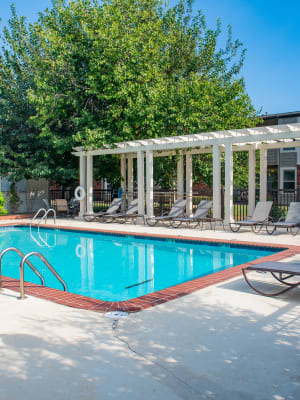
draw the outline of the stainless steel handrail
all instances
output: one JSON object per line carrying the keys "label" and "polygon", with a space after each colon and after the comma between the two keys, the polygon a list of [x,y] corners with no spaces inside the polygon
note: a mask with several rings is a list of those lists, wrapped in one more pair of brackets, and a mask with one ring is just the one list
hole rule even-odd
{"label": "stainless steel handrail", "polygon": [[[2,273],[2,259],[5,254],[10,251],[14,251],[15,252],[23,259],[25,256],[20,250],[14,247],[10,247],[5,249],[0,253],[0,291],[2,287],[2,279],[1,281]],[[41,282],[42,285],[45,286],[45,281],[43,277],[39,272],[33,265],[29,260],[26,260],[27,265],[31,268],[34,273],[40,278]]]}
{"label": "stainless steel handrail", "polygon": [[30,256],[34,255],[40,258],[48,268],[61,283],[64,287],[64,291],[68,291],[67,286],[63,279],[62,279],[56,271],[46,259],[43,255],[37,252],[30,252],[23,257],[20,264],[20,299],[24,299],[25,298],[24,277],[24,265],[27,260]]}
{"label": "stainless steel handrail", "polygon": [[49,213],[52,212],[53,214],[54,220],[54,224],[56,224],[56,213],[55,209],[51,208],[46,211],[46,212],[43,216],[38,224],[38,228],[39,228],[41,223],[45,220],[45,223],[47,223],[47,218]]}
{"label": "stainless steel handrail", "polygon": [[44,215],[48,213],[47,212],[45,208],[40,208],[36,213],[32,219],[30,223],[30,228],[31,226],[34,222],[41,212],[42,210],[44,213]]}

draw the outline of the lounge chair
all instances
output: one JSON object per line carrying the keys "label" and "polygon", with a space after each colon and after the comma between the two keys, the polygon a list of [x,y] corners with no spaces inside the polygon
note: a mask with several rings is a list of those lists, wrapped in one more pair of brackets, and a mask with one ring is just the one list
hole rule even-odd
{"label": "lounge chair", "polygon": [[56,214],[60,214],[64,216],[68,216],[69,215],[69,211],[68,204],[66,199],[56,199],[55,202],[55,208]]}
{"label": "lounge chair", "polygon": [[230,228],[233,232],[238,232],[239,230],[242,226],[251,227],[251,228],[255,233],[259,233],[264,225],[266,225],[269,221],[269,216],[272,206],[273,202],[271,201],[263,201],[265,202],[259,201],[261,202],[258,202],[253,213],[252,217],[246,220],[241,221],[237,221],[229,224]]}
{"label": "lounge chair", "polygon": [[176,217],[171,220],[171,224],[174,228],[178,228],[179,227],[184,223],[189,224],[194,222],[198,223],[195,225],[198,226],[203,223],[207,221],[211,223],[213,219],[214,218],[209,218],[207,217],[213,203],[213,201],[207,200],[201,200],[193,216],[189,217]]}
{"label": "lounge chair", "polygon": [[[291,278],[296,276],[300,276],[300,263],[296,263],[288,262],[290,263],[282,262],[264,262],[259,264],[253,265],[243,268],[242,272],[247,283],[253,290],[262,295],[270,297],[279,295],[291,289],[296,287],[300,284],[300,280],[296,282],[287,281]],[[247,276],[246,271],[255,271],[268,272],[278,281],[288,287],[272,293],[268,293],[254,287],[250,282]]]}
{"label": "lounge chair", "polygon": [[117,213],[121,206],[122,202],[122,198],[115,198],[107,210],[102,212],[89,214],[84,214],[83,217],[85,221],[90,222],[91,222],[97,219],[98,218],[102,218],[107,215],[113,215]]}
{"label": "lounge chair", "polygon": [[285,218],[280,218],[278,222],[271,223],[267,224],[266,228],[268,233],[271,234],[277,229],[280,228],[286,228],[288,233],[295,235],[298,233],[300,226],[300,202],[291,202],[286,216]]}
{"label": "lounge chair", "polygon": [[184,215],[184,211],[186,203],[186,199],[179,199],[174,202],[174,203],[170,211],[167,215],[165,215],[154,217],[155,216],[146,219],[147,224],[150,226],[154,226],[158,224],[158,222],[163,222],[168,221],[168,222],[172,221],[172,219],[185,216]]}
{"label": "lounge chair", "polygon": [[103,216],[104,222],[111,222],[117,219],[119,223],[124,223],[128,221],[129,220],[135,219],[135,221],[138,217],[142,217],[144,220],[144,215],[139,215],[138,212],[138,199],[133,199],[135,200],[132,200],[126,212],[120,213],[110,214],[106,214]]}

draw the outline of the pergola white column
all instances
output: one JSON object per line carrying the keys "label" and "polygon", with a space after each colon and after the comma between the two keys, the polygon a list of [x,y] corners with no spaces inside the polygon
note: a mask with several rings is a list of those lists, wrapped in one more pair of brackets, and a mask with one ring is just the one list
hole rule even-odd
{"label": "pergola white column", "polygon": [[221,162],[220,157],[221,159],[221,154],[219,145],[215,144],[213,146],[213,217],[216,218],[220,218],[221,216]]}
{"label": "pergola white column", "polygon": [[133,159],[132,157],[128,157],[127,163],[127,167],[128,175],[127,182],[128,188],[127,186],[128,192],[128,201],[131,202],[133,198]]}
{"label": "pergola white column", "polygon": [[182,154],[180,154],[180,157],[178,161],[177,162],[177,199],[183,198],[184,188],[184,158]]}
{"label": "pergola white column", "polygon": [[266,201],[267,199],[267,149],[263,146],[261,146],[260,149],[260,201]]}
{"label": "pergola white column", "polygon": [[153,202],[153,151],[146,151],[146,195],[147,215],[148,217],[152,217],[154,215]]}
{"label": "pergola white column", "polygon": [[[79,157],[80,168],[79,169],[79,178],[80,186],[84,187],[86,190],[86,156],[83,154],[82,153]],[[86,213],[86,196],[84,199],[80,201],[80,211],[79,216],[84,216],[82,215]],[[0,181],[1,183],[1,178]]]}
{"label": "pergola white column", "polygon": [[186,205],[186,212],[188,216],[192,216],[192,155],[188,153],[186,155],[186,196],[187,200]]}
{"label": "pergola white column", "polygon": [[120,163],[121,181],[122,195],[126,190],[126,159],[125,154],[122,154],[121,157]]}
{"label": "pergola white column", "polygon": [[256,168],[255,170],[256,164],[256,160],[255,147],[253,147],[253,148],[249,150],[248,155],[248,203],[248,215],[252,217],[255,207],[256,181],[255,176]]}
{"label": "pergola white column", "polygon": [[232,222],[233,218],[233,162],[232,145],[230,142],[226,142],[225,147],[225,223],[228,223]]}
{"label": "pergola white column", "polygon": [[86,195],[87,202],[86,206],[87,210],[87,213],[92,213],[93,211],[93,156],[88,153],[87,156],[87,168],[86,185],[87,197]]}
{"label": "pergola white column", "polygon": [[121,207],[121,211],[124,212],[126,208],[126,199],[125,195],[126,189],[126,159],[125,154],[122,154],[120,160],[120,168],[121,178],[121,182],[122,196],[121,194],[122,200]]}
{"label": "pergola white column", "polygon": [[137,176],[138,196],[138,214],[143,215],[145,214],[144,199],[144,152],[142,151],[138,151],[137,154]]}

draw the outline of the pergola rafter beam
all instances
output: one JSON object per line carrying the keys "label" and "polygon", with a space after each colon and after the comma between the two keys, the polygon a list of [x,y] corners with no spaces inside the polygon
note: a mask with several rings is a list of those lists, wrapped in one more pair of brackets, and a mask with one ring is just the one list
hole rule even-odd
{"label": "pergola rafter beam", "polygon": [[[210,147],[215,144],[220,145],[224,145],[227,143],[231,143],[233,147],[241,145],[250,145],[254,143],[264,143],[264,145],[279,143],[283,148],[282,143],[300,139],[300,123],[286,125],[252,128],[225,131],[211,132],[199,134],[187,135],[164,138],[159,138],[117,143],[114,148],[104,148],[86,151],[90,155],[123,154],[140,151],[147,151],[162,152],[180,150],[192,149],[196,147]],[[76,153],[82,154],[82,149]]]}

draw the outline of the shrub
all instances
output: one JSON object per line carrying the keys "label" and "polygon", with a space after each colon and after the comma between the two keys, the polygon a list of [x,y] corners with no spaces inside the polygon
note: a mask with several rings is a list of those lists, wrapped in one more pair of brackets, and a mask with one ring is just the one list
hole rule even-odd
{"label": "shrub", "polygon": [[21,201],[16,190],[15,183],[12,183],[10,189],[8,196],[9,196],[10,209],[11,213],[15,213],[19,207],[21,203]]}
{"label": "shrub", "polygon": [[0,194],[0,215],[5,215],[7,214],[7,210],[5,208],[5,198],[2,193],[1,191]]}

